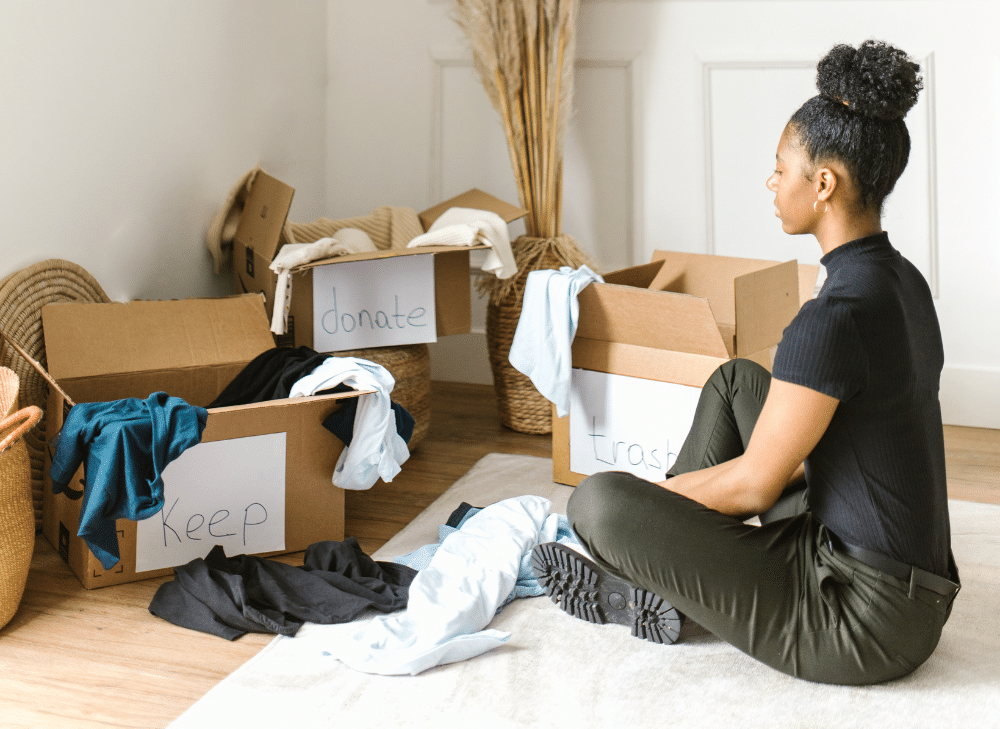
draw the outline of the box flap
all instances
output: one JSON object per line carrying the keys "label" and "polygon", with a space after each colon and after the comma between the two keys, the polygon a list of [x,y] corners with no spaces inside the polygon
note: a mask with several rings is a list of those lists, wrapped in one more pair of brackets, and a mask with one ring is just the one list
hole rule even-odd
{"label": "box flap", "polygon": [[778,265],[775,261],[658,250],[652,256],[652,261],[662,261],[661,269],[650,285],[651,289],[683,293],[708,299],[720,324],[735,325],[736,319],[733,281],[739,276]]}
{"label": "box flap", "polygon": [[462,194],[445,201],[426,210],[418,215],[425,232],[430,228],[434,221],[450,208],[455,207],[469,208],[494,212],[508,223],[512,222],[527,215],[527,211],[503,201],[483,191],[474,188]]}
{"label": "box flap", "polygon": [[663,265],[662,261],[655,261],[645,264],[626,268],[603,275],[604,283],[623,285],[646,289],[650,287]]}
{"label": "box flap", "polygon": [[573,368],[603,372],[650,380],[680,384],[701,388],[716,369],[729,359],[695,354],[673,350],[656,349],[615,342],[601,342],[594,340],[576,338],[572,346]]}
{"label": "box flap", "polygon": [[477,244],[470,246],[421,246],[413,248],[396,248],[330,257],[304,263],[293,268],[292,271],[298,273],[313,268],[326,265],[356,261],[381,259],[412,255],[449,253],[458,250],[466,251],[491,248],[485,244]]}
{"label": "box flap", "polygon": [[274,346],[261,295],[253,294],[221,298],[154,301],[136,301],[129,303],[61,303],[45,305],[42,311],[48,370],[57,380],[110,374],[154,371],[175,368],[246,362]]}
{"label": "box flap", "polygon": [[793,319],[800,307],[799,274],[797,261],[793,260],[739,276],[734,279],[736,326],[736,357],[744,357],[777,344],[780,340],[784,329]]}
{"label": "box flap", "polygon": [[727,359],[728,354],[708,301],[702,298],[687,295],[639,289],[622,285],[593,283],[581,291],[578,297],[579,307],[579,321],[576,337],[607,342],[616,342],[644,347],[673,350]]}
{"label": "box flap", "polygon": [[273,260],[279,249],[280,235],[289,212],[295,189],[260,170],[256,176],[252,185],[238,224],[234,239],[237,246],[249,247],[268,263]]}

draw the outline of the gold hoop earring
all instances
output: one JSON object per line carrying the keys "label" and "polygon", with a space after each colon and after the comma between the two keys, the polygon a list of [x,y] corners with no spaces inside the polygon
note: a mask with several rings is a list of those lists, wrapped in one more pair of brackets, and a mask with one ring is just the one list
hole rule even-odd
{"label": "gold hoop earring", "polygon": [[824,202],[824,208],[821,212],[817,207],[820,200],[815,200],[813,206],[814,212],[821,214],[826,213],[829,209],[829,204],[825,201],[821,201]]}

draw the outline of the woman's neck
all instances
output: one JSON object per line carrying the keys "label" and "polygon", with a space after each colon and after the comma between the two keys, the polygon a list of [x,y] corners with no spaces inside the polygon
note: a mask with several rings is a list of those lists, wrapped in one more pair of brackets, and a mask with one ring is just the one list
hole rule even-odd
{"label": "woman's neck", "polygon": [[823,219],[814,234],[824,255],[848,242],[883,232],[880,217],[877,211],[870,214],[862,215],[832,215]]}

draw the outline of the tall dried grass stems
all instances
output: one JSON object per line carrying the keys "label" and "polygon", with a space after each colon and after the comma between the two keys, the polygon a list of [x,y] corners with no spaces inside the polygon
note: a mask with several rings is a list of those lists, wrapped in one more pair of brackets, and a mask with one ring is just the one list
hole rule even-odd
{"label": "tall dried grass stems", "polygon": [[529,236],[542,238],[559,236],[561,232],[561,188],[563,140],[572,105],[575,28],[579,0],[456,0],[454,18],[469,40],[476,69],[491,102],[501,116],[522,207],[530,212],[527,231]]}
{"label": "tall dried grass stems", "polygon": [[[521,206],[529,212],[526,222],[527,239],[557,241],[546,246],[518,239],[514,247],[519,270],[529,270],[546,252],[537,248],[567,247],[559,256],[575,267],[589,260],[577,251],[575,242],[561,231],[563,142],[572,107],[575,28],[579,0],[456,0],[454,16],[470,42],[475,67],[492,104],[500,116],[505,133]],[[517,282],[481,280],[478,287],[495,303],[517,290]]]}
{"label": "tall dried grass stems", "polygon": [[551,433],[551,407],[526,377],[511,366],[507,358],[522,306],[524,286],[531,270],[591,264],[572,238],[561,231],[563,142],[572,107],[575,28],[579,0],[456,0],[454,18],[469,40],[476,69],[491,102],[499,114],[506,137],[521,207],[528,211],[525,234],[512,243],[518,274],[506,280],[485,275],[476,285],[480,293],[488,295],[487,320],[487,342],[502,424],[514,430],[529,433]]}

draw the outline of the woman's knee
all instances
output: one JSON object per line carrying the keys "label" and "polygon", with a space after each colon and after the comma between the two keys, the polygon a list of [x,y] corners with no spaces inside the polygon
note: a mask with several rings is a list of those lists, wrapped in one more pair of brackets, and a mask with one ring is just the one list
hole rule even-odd
{"label": "woman's knee", "polygon": [[581,537],[602,533],[617,532],[621,527],[621,520],[629,518],[621,512],[628,510],[629,492],[639,484],[648,483],[631,474],[624,472],[601,472],[585,478],[574,490],[570,497],[567,508],[567,518],[574,529]]}
{"label": "woman's knee", "polygon": [[613,492],[621,474],[601,472],[585,478],[574,489],[567,506],[567,516],[571,525],[576,529],[578,524],[591,524],[600,517],[604,510],[605,505],[614,501]]}
{"label": "woman's knee", "polygon": [[567,516],[575,532],[590,547],[597,547],[606,540],[617,542],[635,539],[639,541],[650,539],[669,527],[674,501],[683,498],[651,482],[626,472],[602,472],[586,478],[576,488],[570,498],[567,508]]}
{"label": "woman's knee", "polygon": [[729,360],[718,367],[713,373],[706,384],[710,383],[722,391],[730,391],[737,389],[740,385],[752,383],[758,387],[762,386],[769,387],[771,375],[763,366],[751,360],[740,358],[735,358]]}

